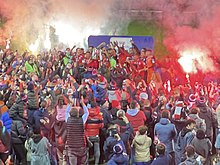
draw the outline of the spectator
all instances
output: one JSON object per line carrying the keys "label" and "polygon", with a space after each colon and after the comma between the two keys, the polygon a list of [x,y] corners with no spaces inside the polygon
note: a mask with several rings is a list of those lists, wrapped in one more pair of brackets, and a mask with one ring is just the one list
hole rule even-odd
{"label": "spectator", "polygon": [[91,103],[90,101],[91,108],[89,108],[89,116],[86,122],[85,127],[86,135],[89,140],[93,143],[94,153],[95,161],[95,165],[98,165],[100,156],[100,137],[99,133],[101,128],[103,128],[104,125],[103,120],[102,114],[100,113],[100,109],[95,102],[96,101],[92,101]]}
{"label": "spectator", "polygon": [[11,130],[12,119],[11,121],[11,118],[9,116],[8,111],[8,107],[4,104],[3,100],[3,96],[4,95],[0,94],[0,119],[3,123],[3,124],[7,130],[9,134]]}
{"label": "spectator", "polygon": [[23,113],[15,112],[14,116],[19,116],[15,118],[12,118],[11,135],[11,143],[16,156],[16,161],[22,164],[22,165],[26,165],[27,164],[26,159],[26,150],[24,144],[28,130],[27,119],[27,111],[25,110],[24,109]]}
{"label": "spectator", "polygon": [[199,116],[199,110],[200,112],[199,108],[195,107],[192,107],[192,108],[189,115],[190,118],[195,120],[196,121],[196,125],[195,130],[196,131],[200,129],[201,129],[206,132],[206,125],[205,120],[201,119]]}
{"label": "spectator", "polygon": [[166,145],[166,150],[167,154],[171,154],[173,158],[174,161],[174,153],[175,151],[173,145],[174,147],[174,141],[176,140],[177,134],[176,128],[174,124],[171,123],[169,119],[170,119],[170,112],[167,110],[163,110],[162,113],[162,119],[161,117],[160,122],[155,125],[155,130],[154,130],[156,138],[154,139],[157,140],[158,138],[159,142],[160,142]]}
{"label": "spectator", "polygon": [[207,101],[205,97],[201,96],[198,101],[197,106],[200,110],[199,117],[204,120],[205,120],[206,126],[206,133],[207,137],[211,140],[212,143],[213,141],[213,129],[216,129],[218,125],[218,123],[215,115],[211,108],[206,104]]}
{"label": "spectator", "polygon": [[188,119],[186,122],[186,126],[181,130],[178,136],[176,146],[177,147],[176,150],[175,161],[176,159],[176,164],[178,164],[186,159],[185,156],[185,150],[186,146],[190,145],[192,141],[195,136],[193,132],[194,128],[195,128],[196,124],[195,120],[191,119]]}
{"label": "spectator", "polygon": [[113,148],[116,144],[120,144],[122,146],[124,154],[125,152],[126,154],[126,149],[124,144],[120,136],[120,134],[118,126],[115,124],[111,124],[113,125],[110,125],[107,131],[108,132],[108,136],[104,144],[103,148],[105,155],[105,160],[108,161],[111,159],[114,154],[114,152]]}
{"label": "spectator", "polygon": [[119,110],[118,112],[117,110],[117,119],[112,121],[112,123],[117,125],[119,129],[120,135],[121,138],[124,144],[128,155],[130,155],[131,151],[130,142],[133,137],[133,129],[126,116],[125,117],[125,112],[123,110]]}
{"label": "spectator", "polygon": [[191,145],[194,147],[196,153],[203,159],[202,162],[203,165],[210,165],[211,163],[211,157],[212,145],[211,141],[207,138],[206,139],[204,130],[200,129],[198,131],[197,129],[196,135],[192,141]]}
{"label": "spectator", "polygon": [[152,165],[163,165],[161,164],[166,165],[171,165],[172,161],[171,163],[171,157],[168,153],[167,155],[165,151],[166,150],[166,146],[162,143],[158,143],[160,144],[157,144],[156,149],[156,151],[158,155],[153,161],[151,164]]}
{"label": "spectator", "polygon": [[134,100],[132,101],[131,101],[130,105],[130,109],[127,110],[126,116],[131,124],[134,130],[134,132],[137,132],[138,131],[138,127],[144,125],[146,121],[146,117],[143,111],[140,111],[138,106],[139,106],[137,102]]}
{"label": "spectator", "polygon": [[106,165],[120,165],[118,164],[123,165],[128,165],[129,163],[129,158],[127,154],[123,152],[123,148],[120,144],[116,144],[113,148],[114,154],[110,160],[108,161]]}
{"label": "spectator", "polygon": [[69,161],[70,165],[83,164],[87,164],[88,162],[88,156],[86,144],[86,138],[85,134],[84,125],[86,122],[89,115],[88,109],[85,104],[82,96],[81,99],[81,103],[83,107],[84,113],[82,117],[80,117],[79,110],[78,108],[69,106],[68,105],[67,112],[71,113],[69,118],[68,116],[67,123],[66,132],[67,130],[66,137],[66,144]]}
{"label": "spectator", "polygon": [[27,99],[28,99],[27,103],[28,115],[28,122],[32,125],[34,121],[33,116],[34,116],[34,112],[39,109],[39,99],[38,94],[35,87],[33,82],[29,82],[28,84],[27,91],[28,89],[27,95]]}
{"label": "spectator", "polygon": [[40,108],[36,111],[35,111],[33,116],[34,120],[33,119],[34,123],[34,127],[40,129],[42,132],[44,136],[48,137],[50,129],[51,128],[46,127],[46,124],[49,123],[49,114],[46,108],[47,107],[47,103],[46,101],[42,101],[40,104]]}
{"label": "spectator", "polygon": [[198,165],[201,163],[195,159],[199,156],[197,155],[196,155],[194,147],[192,145],[188,145],[188,147],[187,145],[185,149],[186,153],[186,160],[178,165],[189,165],[190,164],[194,165]]}
{"label": "spectator", "polygon": [[38,128],[36,129],[34,129],[33,133],[34,133],[29,142],[30,148],[32,152],[31,155],[31,165],[40,165],[38,164],[46,165],[50,165],[49,151],[51,146],[51,145],[46,137],[42,137],[42,135],[40,133],[40,129]]}
{"label": "spectator", "polygon": [[10,142],[10,136],[5,126],[4,126],[2,121],[0,119],[0,160],[4,163],[2,164],[6,164],[6,161],[9,154]]}
{"label": "spectator", "polygon": [[147,127],[145,126],[140,126],[137,131],[132,143],[132,147],[134,148],[135,153],[135,164],[138,165],[150,165],[151,161],[150,160],[150,147],[152,143],[152,142],[151,138],[147,136]]}
{"label": "spectator", "polygon": [[55,141],[57,148],[57,152],[59,163],[60,164],[66,163],[65,152],[65,145],[66,127],[65,117],[66,115],[66,110],[68,107],[67,102],[68,104],[67,100],[64,95],[58,95],[57,100],[57,106],[55,107],[56,111],[56,115],[54,123],[52,127],[54,131],[55,135]]}

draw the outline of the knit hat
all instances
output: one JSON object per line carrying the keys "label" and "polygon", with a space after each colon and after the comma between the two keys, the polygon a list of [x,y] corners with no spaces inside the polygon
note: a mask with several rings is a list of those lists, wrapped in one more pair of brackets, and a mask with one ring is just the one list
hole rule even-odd
{"label": "knit hat", "polygon": [[124,117],[125,115],[125,111],[123,110],[118,110],[117,113],[117,117],[120,118]]}
{"label": "knit hat", "polygon": [[110,83],[109,90],[117,90],[116,82],[115,81],[111,81]]}
{"label": "knit hat", "polygon": [[100,75],[98,75],[97,80],[100,84],[105,84],[105,80],[104,76]]}
{"label": "knit hat", "polygon": [[200,104],[205,104],[206,102],[206,98],[203,96],[201,96],[198,101]]}
{"label": "knit hat", "polygon": [[120,104],[121,103],[117,100],[112,100],[112,104],[111,102],[112,106],[112,108],[117,108]]}
{"label": "knit hat", "polygon": [[114,153],[119,154],[121,154],[123,151],[123,149],[121,145],[120,144],[116,144],[113,148]]}
{"label": "knit hat", "polygon": [[29,91],[34,89],[34,83],[33,82],[29,82],[28,85],[27,90],[29,90]]}
{"label": "knit hat", "polygon": [[98,72],[97,69],[93,69],[92,71],[92,75],[95,76],[96,76]]}
{"label": "knit hat", "polygon": [[196,98],[195,94],[190,94],[189,97],[189,102],[196,102]]}

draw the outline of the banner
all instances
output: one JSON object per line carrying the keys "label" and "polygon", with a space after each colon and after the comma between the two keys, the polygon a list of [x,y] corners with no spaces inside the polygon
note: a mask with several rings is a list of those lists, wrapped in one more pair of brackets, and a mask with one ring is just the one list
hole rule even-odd
{"label": "banner", "polygon": [[133,40],[135,44],[139,49],[140,51],[143,48],[145,48],[153,50],[154,48],[154,40],[152,36],[112,36],[104,35],[101,35],[97,36],[89,36],[88,41],[88,45],[91,46],[96,47],[102,43],[104,42],[106,45],[106,46],[110,44],[110,42],[112,42],[117,41],[119,45],[120,46],[124,45],[125,49],[127,50],[132,46],[130,42],[132,40]]}

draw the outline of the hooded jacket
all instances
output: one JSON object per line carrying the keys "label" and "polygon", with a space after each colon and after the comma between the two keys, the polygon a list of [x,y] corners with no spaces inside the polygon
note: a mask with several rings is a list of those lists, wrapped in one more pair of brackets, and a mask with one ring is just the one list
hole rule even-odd
{"label": "hooded jacket", "polygon": [[134,139],[133,138],[132,146],[134,147],[135,151],[135,162],[148,162],[150,159],[150,147],[152,143],[152,141],[150,137],[149,137],[145,134],[143,135],[136,135]]}
{"label": "hooded jacket", "polygon": [[177,131],[175,125],[171,123],[170,122],[167,118],[161,118],[159,122],[155,126],[154,132],[155,136],[157,136],[160,142],[164,143],[166,145],[166,149],[167,153],[169,153],[173,151],[174,150],[173,146],[174,144],[174,140],[175,140],[177,135]]}
{"label": "hooded jacket", "polygon": [[191,156],[193,157],[187,157],[187,159],[183,162],[178,165],[199,165],[199,162],[195,159],[197,158],[196,155]]}
{"label": "hooded jacket", "polygon": [[99,107],[94,107],[96,108],[90,108],[89,111],[89,116],[86,122],[85,127],[86,131],[86,135],[89,137],[95,136],[99,136],[99,132],[102,127],[103,129],[104,124],[102,114],[101,115]]}
{"label": "hooded jacket", "polygon": [[205,133],[206,131],[206,124],[204,120],[200,118],[197,114],[190,114],[189,116],[190,118],[195,120],[196,122],[196,127],[195,131],[197,131],[198,129],[202,129]]}
{"label": "hooded jacket", "polygon": [[201,104],[201,103],[197,105],[200,110],[199,116],[200,118],[205,120],[206,126],[206,134],[208,137],[212,137],[213,135],[213,128],[217,128],[218,124],[217,119],[215,115],[212,111],[212,109],[205,104]]}
{"label": "hooded jacket", "polygon": [[48,150],[49,150],[51,146],[47,138],[45,137],[42,138],[40,135],[35,135],[30,141],[30,147],[32,152],[31,157],[31,164],[34,165],[40,165],[38,164],[46,165],[50,165],[50,160]]}
{"label": "hooded jacket", "polygon": [[30,110],[37,110],[39,107],[39,99],[38,95],[35,91],[31,90],[29,90],[27,94],[28,101],[27,104],[27,108]]}
{"label": "hooded jacket", "polygon": [[146,121],[147,120],[145,115],[144,112],[137,109],[128,109],[126,114],[125,114],[132,126],[134,130],[134,132],[138,131],[138,127],[144,125]]}
{"label": "hooded jacket", "polygon": [[24,111],[26,108],[26,102],[22,101],[23,100],[19,97],[9,110],[9,115],[11,119],[12,117],[12,119],[17,116],[18,113],[21,117],[22,116]]}
{"label": "hooded jacket", "polygon": [[212,148],[212,144],[210,140],[208,138],[200,139],[196,138],[198,137],[194,137],[194,139],[192,141],[191,145],[193,145],[195,149],[195,152],[205,158],[209,158],[208,157]]}

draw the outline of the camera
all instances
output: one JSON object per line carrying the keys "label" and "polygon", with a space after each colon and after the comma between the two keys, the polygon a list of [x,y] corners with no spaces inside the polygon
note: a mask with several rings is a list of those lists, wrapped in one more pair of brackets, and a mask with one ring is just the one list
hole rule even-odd
{"label": "camera", "polygon": [[117,133],[118,135],[118,129],[116,128],[113,128],[109,129],[108,133],[109,131],[109,136],[112,137],[114,137]]}

